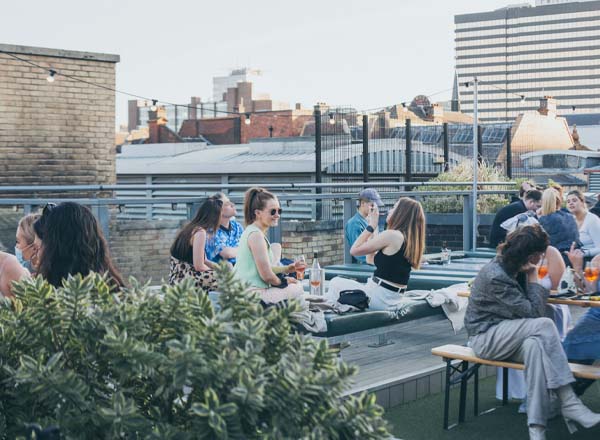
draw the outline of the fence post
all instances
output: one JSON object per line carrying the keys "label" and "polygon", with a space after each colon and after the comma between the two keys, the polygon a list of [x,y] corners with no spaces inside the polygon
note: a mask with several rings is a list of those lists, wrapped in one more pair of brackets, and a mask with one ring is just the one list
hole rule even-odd
{"label": "fence post", "polygon": [[345,237],[345,226],[350,219],[354,214],[354,207],[352,199],[345,198],[343,201],[343,228],[342,230],[344,246],[344,264],[348,264],[352,263],[352,257],[350,253],[350,243],[348,243]]}
{"label": "fence post", "polygon": [[277,225],[277,226],[269,228],[268,234],[269,236],[269,241],[272,243],[282,243],[282,223],[281,219],[280,219]]}
{"label": "fence post", "polygon": [[[411,127],[411,120],[407,118],[405,121],[405,134],[406,138],[405,159],[405,177],[408,182],[412,181],[412,150]],[[411,188],[405,186],[405,190],[410,191]]]}
{"label": "fence post", "polygon": [[511,135],[511,129],[509,126],[506,130],[506,173],[509,179],[512,179],[512,158]]}
{"label": "fence post", "polygon": [[463,195],[463,249],[468,250],[472,249],[471,243],[472,239],[472,203],[471,205],[472,198],[471,194]]}
{"label": "fence post", "polygon": [[483,161],[483,148],[482,135],[483,127],[480,125],[478,125],[477,130],[477,148],[478,162],[481,164]]}
{"label": "fence post", "polygon": [[[319,105],[315,105],[314,109],[315,127],[315,183],[322,183],[322,164],[321,160],[322,150],[322,143],[321,111]],[[316,214],[315,219],[320,220],[322,216],[322,212],[321,199],[316,199]],[[317,187],[315,191],[319,195],[322,191],[321,187]]]}
{"label": "fence post", "polygon": [[368,183],[369,177],[369,170],[370,166],[369,157],[369,141],[368,143],[369,134],[368,115],[364,114],[362,118],[363,150],[362,154],[363,160],[363,181]]}
{"label": "fence post", "polygon": [[445,172],[449,171],[450,167],[449,166],[449,152],[448,131],[448,123],[446,122],[444,123],[443,124],[443,133],[442,131],[443,137],[443,148],[444,162],[443,171]]}
{"label": "fence post", "polygon": [[[153,217],[153,206],[150,202],[147,206],[146,204],[145,213],[145,218],[150,221]],[[145,184],[148,185],[152,185],[152,176],[150,175],[146,175],[145,178]],[[147,199],[152,199],[153,195],[153,191],[152,189],[148,189],[145,194]]]}

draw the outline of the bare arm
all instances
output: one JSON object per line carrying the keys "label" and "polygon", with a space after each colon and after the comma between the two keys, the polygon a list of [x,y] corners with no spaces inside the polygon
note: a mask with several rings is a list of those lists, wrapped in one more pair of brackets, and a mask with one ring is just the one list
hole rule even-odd
{"label": "bare arm", "polygon": [[551,288],[556,289],[564,272],[566,267],[563,259],[559,252],[555,247],[549,246],[546,251],[546,256],[548,267],[548,273],[550,277],[551,283]]}
{"label": "bare arm", "polygon": [[207,271],[211,269],[206,263],[205,251],[206,237],[206,231],[203,229],[198,229],[193,236],[193,263],[194,269],[200,272]]}
{"label": "bare arm", "polygon": [[4,292],[6,296],[13,296],[12,289],[12,284],[14,281],[18,281],[31,275],[29,273],[25,268],[20,265],[16,259],[13,261],[6,261],[3,272],[0,276],[0,292]]}
{"label": "bare arm", "polygon": [[397,250],[401,248],[404,241],[404,236],[400,231],[392,230],[386,230],[371,239],[367,239],[372,235],[367,231],[365,229],[358,239],[352,247],[350,251],[351,255],[356,256],[374,254],[378,251],[390,246]]}
{"label": "bare arm", "polygon": [[228,260],[237,257],[238,249],[237,247],[224,247],[220,253],[219,254],[222,258]]}

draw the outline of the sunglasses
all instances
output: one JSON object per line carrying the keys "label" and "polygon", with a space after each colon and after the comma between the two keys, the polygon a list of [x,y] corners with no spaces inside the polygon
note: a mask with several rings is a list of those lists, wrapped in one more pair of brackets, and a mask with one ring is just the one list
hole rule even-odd
{"label": "sunglasses", "polygon": [[271,209],[270,214],[271,216],[275,216],[277,214],[281,215],[283,211],[280,207],[279,209]]}
{"label": "sunglasses", "polygon": [[57,205],[54,203],[50,202],[45,205],[42,211],[42,216],[50,213]]}

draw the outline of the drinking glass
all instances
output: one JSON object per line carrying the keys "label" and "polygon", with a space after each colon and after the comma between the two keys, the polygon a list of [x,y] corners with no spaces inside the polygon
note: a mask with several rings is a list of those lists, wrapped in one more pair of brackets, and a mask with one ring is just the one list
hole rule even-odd
{"label": "drinking glass", "polygon": [[322,269],[312,269],[310,272],[310,278],[311,294],[316,295],[320,295],[321,290],[320,289],[321,284],[322,280]]}
{"label": "drinking glass", "polygon": [[546,259],[544,257],[541,262],[539,267],[538,268],[538,275],[539,279],[541,279],[545,278],[548,274],[548,267]]}
{"label": "drinking glass", "polygon": [[585,268],[584,272],[584,276],[587,281],[591,283],[595,282],[598,278],[598,277],[600,270],[596,267],[592,267],[591,262],[587,262]]}
{"label": "drinking glass", "polygon": [[296,276],[297,280],[302,281],[304,278],[305,270],[307,266],[305,256],[303,255],[299,255],[295,257]]}

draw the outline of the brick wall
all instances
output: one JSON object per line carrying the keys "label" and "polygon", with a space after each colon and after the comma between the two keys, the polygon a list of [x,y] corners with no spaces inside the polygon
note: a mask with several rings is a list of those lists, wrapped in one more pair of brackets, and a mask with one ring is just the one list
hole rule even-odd
{"label": "brick wall", "polygon": [[4,185],[61,184],[111,184],[115,182],[115,159],[114,144],[115,122],[115,92],[71,80],[59,74],[63,73],[111,88],[115,88],[115,63],[119,61],[119,56],[0,44],[0,49],[58,72],[53,83],[47,82],[48,70],[43,70],[11,58],[6,54],[0,54],[0,171]]}
{"label": "brick wall", "polygon": [[126,278],[133,276],[140,281],[145,282],[151,280],[152,284],[159,284],[162,278],[167,280],[169,272],[169,250],[182,223],[174,220],[112,220],[110,226],[109,243],[111,254],[115,264]]}
{"label": "brick wall", "polygon": [[343,252],[344,250],[342,221],[307,221],[305,222],[283,222],[282,240],[283,254],[285,257],[292,258],[297,255],[301,254],[305,255],[309,264],[312,264],[313,253],[317,251],[321,266],[324,266],[343,262]]}

